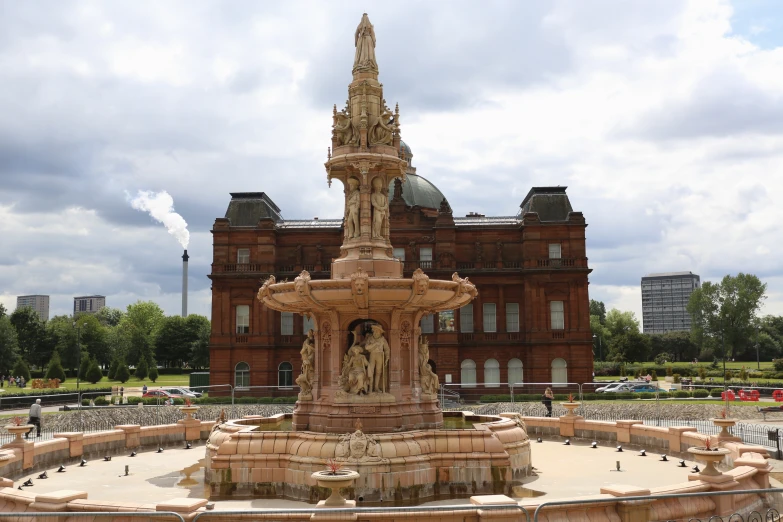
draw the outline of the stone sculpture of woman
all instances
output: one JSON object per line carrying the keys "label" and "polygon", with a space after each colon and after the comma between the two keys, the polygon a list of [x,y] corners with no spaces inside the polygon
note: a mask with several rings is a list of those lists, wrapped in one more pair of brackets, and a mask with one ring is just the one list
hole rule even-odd
{"label": "stone sculpture of woman", "polygon": [[369,386],[367,371],[368,365],[367,358],[363,355],[361,346],[355,345],[349,350],[350,357],[347,360],[347,376],[346,391],[351,394],[367,394]]}
{"label": "stone sculpture of woman", "polygon": [[393,120],[393,115],[389,109],[385,107],[385,100],[383,100],[381,114],[372,126],[370,130],[369,141],[371,145],[383,144],[386,145],[391,145],[393,140],[393,129],[386,123]]}
{"label": "stone sculpture of woman", "polygon": [[390,348],[386,340],[383,336],[383,328],[377,324],[372,326],[372,334],[367,340],[366,345],[366,349],[370,356],[368,371],[370,392],[384,392],[386,387],[387,374],[386,369],[390,354]]}
{"label": "stone sculpture of woman", "polygon": [[352,121],[350,115],[344,110],[336,114],[336,122],[334,128],[335,134],[340,145],[354,145],[358,144],[359,138],[359,134]]}
{"label": "stone sculpture of woman", "polygon": [[439,386],[439,380],[437,375],[433,371],[431,366],[428,362],[422,369],[421,374],[421,386],[423,394],[431,394],[429,395],[437,394]]}
{"label": "stone sculpture of woman", "polygon": [[373,190],[371,197],[371,203],[373,211],[372,222],[372,239],[382,239],[386,236],[384,235],[388,211],[388,199],[387,195],[383,193],[383,180],[379,177],[375,177],[372,182]]}
{"label": "stone sculpture of woman", "polygon": [[364,13],[355,33],[355,44],[356,48],[353,72],[367,70],[377,71],[378,68],[375,56],[375,48],[376,40],[373,26],[369,20],[368,15]]}
{"label": "stone sculpture of woman", "polygon": [[314,331],[310,329],[304,342],[300,353],[302,357],[302,371],[300,376],[296,379],[296,383],[300,386],[301,390],[299,397],[301,399],[311,398],[312,386],[314,375],[314,357],[315,353],[314,340]]}
{"label": "stone sculpture of woman", "polygon": [[359,181],[355,178],[348,179],[349,193],[346,203],[345,219],[346,239],[355,238],[360,236],[360,221],[359,217],[360,211],[360,200]]}

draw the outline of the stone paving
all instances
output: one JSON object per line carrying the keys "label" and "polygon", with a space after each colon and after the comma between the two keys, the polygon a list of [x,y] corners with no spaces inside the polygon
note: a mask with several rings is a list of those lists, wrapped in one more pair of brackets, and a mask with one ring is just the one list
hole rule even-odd
{"label": "stone paving", "polygon": [[[16,480],[17,485],[30,478],[34,484],[28,491],[42,493],[66,489],[87,490],[89,499],[156,503],[175,498],[204,498],[203,469],[204,448],[202,444],[191,450],[167,449],[161,456],[153,451],[139,453],[136,457],[114,456],[111,461],[92,460],[83,468],[75,464],[67,466],[66,473],[56,473],[55,468],[48,470],[49,479],[38,479],[39,471]],[[646,457],[638,457],[638,451],[628,449],[618,454],[614,446],[591,449],[587,443],[580,441],[568,447],[557,441],[546,441],[540,444],[532,441],[533,462],[537,476],[527,478],[523,488],[519,488],[514,496],[522,497],[537,496],[548,499],[572,497],[597,494],[602,486],[621,484],[649,488],[685,482],[694,462],[688,461],[688,468],[677,467],[678,458],[670,458],[670,462],[659,462],[660,455],[651,453]],[[279,499],[217,501],[214,509],[262,509],[308,507],[305,503]],[[423,505],[465,504],[469,499],[441,499]],[[621,472],[614,471],[619,459]],[[129,475],[125,477],[124,468],[129,465]]]}

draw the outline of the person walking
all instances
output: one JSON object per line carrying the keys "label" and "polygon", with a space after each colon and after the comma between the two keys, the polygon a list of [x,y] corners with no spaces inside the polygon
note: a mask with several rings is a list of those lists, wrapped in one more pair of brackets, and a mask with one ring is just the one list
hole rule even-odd
{"label": "person walking", "polygon": [[543,395],[542,402],[546,408],[547,412],[546,417],[552,417],[552,401],[554,397],[551,388],[547,387]]}
{"label": "person walking", "polygon": [[144,384],[142,390],[142,394],[144,395],[146,394],[148,389],[146,384]]}
{"label": "person walking", "polygon": [[[28,423],[34,425],[36,429],[36,437],[41,437],[41,399],[36,399],[35,403],[31,405],[29,415],[29,419]],[[29,438],[30,432],[25,435],[25,438]]]}

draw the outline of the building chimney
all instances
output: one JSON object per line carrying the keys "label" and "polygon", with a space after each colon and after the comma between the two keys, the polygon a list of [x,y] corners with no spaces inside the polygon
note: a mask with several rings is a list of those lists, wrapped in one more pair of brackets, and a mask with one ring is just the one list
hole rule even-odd
{"label": "building chimney", "polygon": [[182,257],[183,262],[182,279],[182,316],[183,318],[187,317],[187,305],[188,283],[188,262],[189,258],[186,248]]}

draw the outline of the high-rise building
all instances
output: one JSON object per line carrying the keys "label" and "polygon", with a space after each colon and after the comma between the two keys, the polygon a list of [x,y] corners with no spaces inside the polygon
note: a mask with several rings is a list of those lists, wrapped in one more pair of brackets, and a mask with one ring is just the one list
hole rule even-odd
{"label": "high-rise building", "polygon": [[105,296],[97,295],[90,296],[74,297],[74,307],[73,311],[74,315],[81,313],[90,313],[88,314],[96,313],[100,310],[105,307]]}
{"label": "high-rise building", "polygon": [[18,296],[16,307],[18,309],[25,307],[31,308],[37,312],[42,321],[47,321],[49,317],[49,305],[50,299],[48,295],[28,295],[26,296]]}
{"label": "high-rise building", "polygon": [[643,331],[647,334],[661,334],[673,331],[689,331],[691,327],[691,320],[687,310],[687,305],[692,292],[700,286],[700,276],[691,272],[673,272],[669,273],[654,273],[642,277],[641,282],[643,321]]}

